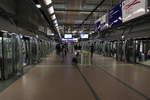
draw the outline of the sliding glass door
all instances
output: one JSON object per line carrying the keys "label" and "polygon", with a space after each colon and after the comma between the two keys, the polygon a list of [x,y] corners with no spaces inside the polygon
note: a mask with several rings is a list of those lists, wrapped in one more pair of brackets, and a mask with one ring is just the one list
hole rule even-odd
{"label": "sliding glass door", "polygon": [[3,65],[3,61],[2,48],[2,37],[0,37],[0,79],[2,79],[2,70],[3,68],[2,69]]}

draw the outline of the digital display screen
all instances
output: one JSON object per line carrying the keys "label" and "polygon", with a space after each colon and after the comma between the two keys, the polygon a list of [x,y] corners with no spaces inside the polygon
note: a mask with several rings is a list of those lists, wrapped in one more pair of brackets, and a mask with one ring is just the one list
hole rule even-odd
{"label": "digital display screen", "polygon": [[64,37],[66,39],[71,39],[72,38],[72,34],[65,34]]}
{"label": "digital display screen", "polygon": [[80,37],[83,39],[88,39],[89,37],[89,35],[87,34],[80,34]]}
{"label": "digital display screen", "polygon": [[62,43],[66,43],[66,42],[70,43],[74,42],[78,42],[78,38],[66,39],[63,38],[61,41]]}

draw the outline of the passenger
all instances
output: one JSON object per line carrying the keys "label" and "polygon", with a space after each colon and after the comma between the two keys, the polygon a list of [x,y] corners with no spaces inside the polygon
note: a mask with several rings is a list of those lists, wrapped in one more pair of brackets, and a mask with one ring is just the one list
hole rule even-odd
{"label": "passenger", "polygon": [[76,44],[75,43],[74,50],[76,51],[78,49],[78,45]]}
{"label": "passenger", "polygon": [[56,46],[56,54],[60,56],[61,48],[60,44],[58,43]]}
{"label": "passenger", "polygon": [[82,48],[80,44],[79,43],[78,50],[81,50]]}
{"label": "passenger", "polygon": [[65,51],[64,52],[66,57],[68,50],[68,44],[66,42],[65,47]]}
{"label": "passenger", "polygon": [[94,44],[92,42],[92,45],[90,47],[91,59],[93,59],[94,48]]}

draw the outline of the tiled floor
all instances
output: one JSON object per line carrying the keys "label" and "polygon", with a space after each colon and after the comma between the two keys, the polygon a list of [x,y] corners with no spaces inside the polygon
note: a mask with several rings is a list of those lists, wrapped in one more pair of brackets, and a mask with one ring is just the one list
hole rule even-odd
{"label": "tiled floor", "polygon": [[51,55],[46,58],[44,58],[42,62],[34,67],[31,71],[15,82],[8,88],[0,94],[0,100],[149,100],[150,96],[150,77],[149,79],[150,73],[150,69],[137,65],[127,64],[119,62],[117,62],[113,59],[112,58],[95,55],[93,61],[93,65],[91,66],[86,67],[80,66],[79,69],[71,65],[71,55],[63,58],[55,55]]}
{"label": "tiled floor", "polygon": [[[11,77],[7,80],[0,80],[0,93],[10,86],[12,84],[22,76],[20,76],[15,75]],[[24,74],[28,73],[33,67],[33,65],[29,66],[28,66],[24,68]]]}
{"label": "tiled floor", "polygon": [[117,62],[113,59],[108,57],[98,56],[100,55],[95,55],[94,61],[95,61],[96,66],[100,67],[99,68],[99,70],[103,70],[104,72],[108,74],[112,77],[113,77],[119,81],[124,84],[128,87],[137,92],[141,95],[148,99],[150,99],[150,77],[149,79],[150,75],[150,69],[141,65],[133,64],[129,64],[118,62]]}
{"label": "tiled floor", "polygon": [[18,80],[12,85],[3,92],[0,95],[0,100],[95,100],[95,99],[92,93],[84,81],[80,74],[78,70],[71,65],[70,65],[69,61],[67,62],[66,63],[66,59],[71,60],[66,57],[64,61],[62,61],[57,57],[50,56],[47,58],[45,58],[43,62],[32,69],[29,73],[25,75],[20,79]]}

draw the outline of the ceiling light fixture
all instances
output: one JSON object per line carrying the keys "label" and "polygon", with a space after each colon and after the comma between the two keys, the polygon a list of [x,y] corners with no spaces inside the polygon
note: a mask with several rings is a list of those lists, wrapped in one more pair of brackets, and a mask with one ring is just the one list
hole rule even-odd
{"label": "ceiling light fixture", "polygon": [[55,14],[54,14],[51,16],[52,20],[55,20],[56,18]]}
{"label": "ceiling light fixture", "polygon": [[52,5],[49,9],[48,7],[48,11],[51,15],[52,14],[54,13],[54,9]]}
{"label": "ceiling light fixture", "polygon": [[41,5],[40,4],[36,4],[37,9],[38,8],[41,8]]}
{"label": "ceiling light fixture", "polygon": [[58,27],[58,23],[54,25],[56,26],[57,27]]}
{"label": "ceiling light fixture", "polygon": [[52,0],[44,0],[44,1],[46,5],[50,5],[52,2]]}
{"label": "ceiling light fixture", "polygon": [[57,20],[54,20],[53,23],[56,24],[57,24]]}

